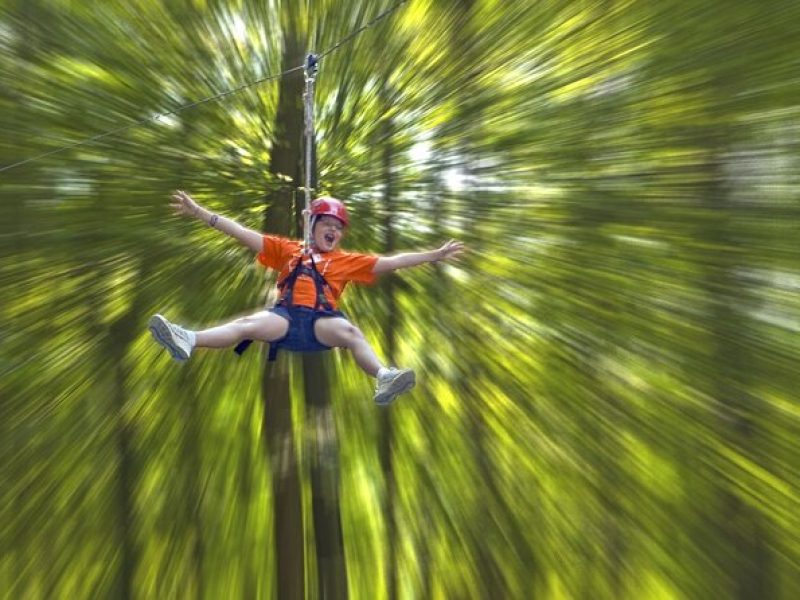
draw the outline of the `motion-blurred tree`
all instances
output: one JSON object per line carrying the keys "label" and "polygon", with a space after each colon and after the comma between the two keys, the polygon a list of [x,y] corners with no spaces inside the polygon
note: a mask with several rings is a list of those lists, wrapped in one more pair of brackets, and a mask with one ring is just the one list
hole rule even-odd
{"label": "motion-blurred tree", "polygon": [[[410,0],[365,29],[392,2],[292,2],[72,3],[9,0],[0,6],[0,168],[118,128],[116,132],[0,172],[0,589],[9,597],[322,597],[703,598],[715,596],[790,599],[800,596],[800,412],[797,401],[800,317],[800,155],[797,5],[612,1]],[[166,198],[176,186],[250,227],[296,236],[302,202],[302,76],[295,70],[308,50],[325,51],[316,90],[319,188],[345,199],[353,219],[346,245],[367,252],[392,252],[464,238],[470,251],[459,263],[409,270],[371,289],[349,288],[345,308],[385,358],[417,368],[418,388],[384,411],[370,405],[371,385],[346,353],[331,352],[301,379],[285,353],[272,372],[258,359],[200,352],[178,370],[147,336],[147,317],[161,310],[191,326],[229,318],[262,303],[265,283],[251,257],[212,230],[169,217]]]}

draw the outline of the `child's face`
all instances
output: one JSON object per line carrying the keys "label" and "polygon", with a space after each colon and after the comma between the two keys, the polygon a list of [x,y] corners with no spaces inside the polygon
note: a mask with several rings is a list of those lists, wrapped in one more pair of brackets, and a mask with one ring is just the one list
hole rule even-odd
{"label": "child's face", "polygon": [[327,252],[331,251],[337,246],[344,234],[344,224],[335,217],[327,216],[322,216],[316,222],[313,232],[313,239],[317,249],[321,252]]}

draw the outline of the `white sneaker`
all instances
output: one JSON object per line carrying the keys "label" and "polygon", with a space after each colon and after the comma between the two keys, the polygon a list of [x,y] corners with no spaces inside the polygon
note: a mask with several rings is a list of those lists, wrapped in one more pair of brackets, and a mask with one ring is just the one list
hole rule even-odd
{"label": "white sneaker", "polygon": [[415,384],[415,372],[411,369],[403,369],[389,368],[383,376],[378,378],[374,400],[379,405],[388,405],[393,401],[395,397],[413,388]]}
{"label": "white sneaker", "polygon": [[192,349],[192,344],[189,332],[185,329],[171,323],[161,315],[155,314],[149,321],[148,326],[151,333],[156,341],[167,349],[175,360],[180,361],[186,361],[190,357]]}

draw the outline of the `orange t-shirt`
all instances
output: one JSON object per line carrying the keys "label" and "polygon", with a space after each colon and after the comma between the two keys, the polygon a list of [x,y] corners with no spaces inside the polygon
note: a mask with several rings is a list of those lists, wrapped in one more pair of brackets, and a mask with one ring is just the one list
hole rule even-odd
{"label": "orange t-shirt", "polygon": [[[376,278],[373,269],[378,259],[377,256],[346,252],[335,250],[321,254],[314,254],[315,267],[330,285],[325,291],[326,297],[334,309],[348,281],[367,284],[374,282]],[[296,265],[302,253],[302,243],[274,235],[263,235],[263,250],[256,258],[263,265],[279,271],[279,281],[286,277]],[[313,308],[315,304],[316,292],[314,281],[310,276],[301,274],[295,282],[292,301],[293,305],[299,305]],[[306,258],[306,264],[310,266],[310,259]]]}

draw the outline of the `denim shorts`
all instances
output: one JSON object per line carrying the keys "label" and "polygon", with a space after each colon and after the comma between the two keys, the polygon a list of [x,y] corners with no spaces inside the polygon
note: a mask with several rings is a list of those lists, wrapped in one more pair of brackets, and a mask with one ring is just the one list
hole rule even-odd
{"label": "denim shorts", "polygon": [[346,318],[343,312],[336,310],[314,310],[308,307],[300,306],[274,306],[270,311],[288,320],[289,326],[287,333],[284,337],[271,343],[275,347],[297,352],[311,352],[328,350],[332,348],[319,342],[314,334],[314,325],[317,319],[324,317],[335,317]]}

